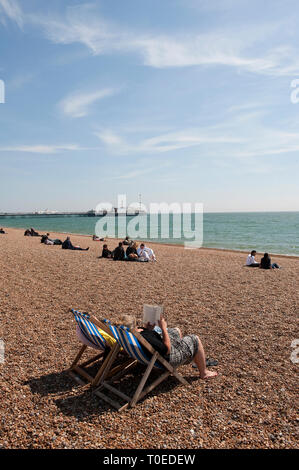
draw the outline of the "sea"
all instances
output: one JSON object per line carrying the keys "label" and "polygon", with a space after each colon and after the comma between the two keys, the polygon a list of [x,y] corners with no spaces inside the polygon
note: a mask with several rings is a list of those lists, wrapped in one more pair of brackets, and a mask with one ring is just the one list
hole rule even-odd
{"label": "sea", "polygon": [[[195,214],[186,214],[184,220],[178,223],[178,219],[173,216],[166,217],[161,215],[154,217],[148,215],[110,217],[90,217],[79,215],[52,215],[10,216],[0,217],[0,226],[26,229],[31,227],[40,232],[54,232],[89,235],[99,234],[99,226],[103,229],[102,235],[111,238],[123,238],[127,233],[132,238],[149,242],[151,241],[170,244],[184,244],[186,240],[190,241],[194,235],[202,230],[202,247],[237,250],[248,252],[254,249],[259,252],[267,252],[271,254],[279,254],[299,256],[299,212],[237,212],[232,213],[204,213],[201,220],[202,226],[198,226],[199,222]],[[142,225],[144,230],[139,230]]]}

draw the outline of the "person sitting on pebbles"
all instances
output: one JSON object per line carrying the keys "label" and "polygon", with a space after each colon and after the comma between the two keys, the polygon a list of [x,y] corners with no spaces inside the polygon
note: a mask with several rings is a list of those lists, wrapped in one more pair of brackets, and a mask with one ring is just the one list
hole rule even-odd
{"label": "person sitting on pebbles", "polygon": [[0,228],[0,234],[5,234],[6,233],[3,228]]}
{"label": "person sitting on pebbles", "polygon": [[[172,365],[176,367],[185,364],[193,362],[197,367],[201,379],[209,379],[217,376],[217,372],[208,370],[206,360],[205,353],[201,341],[197,335],[191,334],[183,337],[179,328],[167,328],[167,322],[162,316],[158,323],[161,330],[161,334],[154,330],[154,325],[149,323],[144,327],[136,327],[136,330]],[[217,365],[217,361],[211,361],[211,365]]]}
{"label": "person sitting on pebbles", "polygon": [[143,258],[149,261],[156,261],[156,258],[154,253],[152,249],[144,245],[146,244],[142,243],[141,243],[139,248],[137,250],[138,256],[141,258]]}
{"label": "person sitting on pebbles", "polygon": [[127,260],[130,261],[138,261],[139,259],[139,257],[137,251],[137,243],[135,242],[128,246],[128,247],[126,251]]}

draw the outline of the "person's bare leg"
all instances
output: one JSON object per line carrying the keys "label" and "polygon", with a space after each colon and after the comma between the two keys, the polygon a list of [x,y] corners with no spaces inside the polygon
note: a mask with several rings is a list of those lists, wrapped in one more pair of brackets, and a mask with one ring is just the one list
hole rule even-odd
{"label": "person's bare leg", "polygon": [[205,354],[202,343],[201,342],[199,338],[198,339],[199,343],[198,350],[196,354],[193,359],[193,361],[196,365],[200,373],[200,378],[205,379],[213,377],[217,375],[217,372],[209,371],[206,367],[206,359]]}

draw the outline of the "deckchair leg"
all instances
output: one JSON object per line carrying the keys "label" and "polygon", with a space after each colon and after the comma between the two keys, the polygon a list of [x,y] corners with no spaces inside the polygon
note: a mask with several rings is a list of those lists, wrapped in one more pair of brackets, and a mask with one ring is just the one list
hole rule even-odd
{"label": "deckchair leg", "polygon": [[131,407],[134,407],[139,398],[139,394],[140,395],[147,380],[152,370],[157,358],[158,354],[157,352],[155,353],[154,353],[150,362],[142,378],[130,404]]}
{"label": "deckchair leg", "polygon": [[[98,384],[99,380],[99,379],[108,366],[108,364],[110,364],[110,368],[113,363],[117,353],[114,352],[114,346],[110,351],[99,370],[91,384],[92,386],[96,386]],[[113,355],[113,359],[110,363],[110,360],[112,357]],[[118,351],[116,352],[118,352],[120,348],[118,346]],[[108,370],[107,373],[109,372]]]}
{"label": "deckchair leg", "polygon": [[[115,359],[121,348],[120,347],[118,343],[115,343],[101,368],[101,375],[100,382],[103,382],[107,376]],[[95,385],[95,379],[94,382],[92,385]]]}
{"label": "deckchair leg", "polygon": [[84,352],[87,347],[86,345],[83,345],[75,358],[70,368],[71,369],[77,364],[80,358]]}
{"label": "deckchair leg", "polygon": [[139,399],[141,399],[147,394],[151,391],[163,381],[171,374],[168,371],[158,377],[155,381],[144,390],[140,395]]}

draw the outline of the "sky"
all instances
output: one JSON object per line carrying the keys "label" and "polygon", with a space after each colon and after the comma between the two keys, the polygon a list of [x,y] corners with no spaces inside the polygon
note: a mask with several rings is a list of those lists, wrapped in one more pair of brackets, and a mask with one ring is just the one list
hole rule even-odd
{"label": "sky", "polygon": [[61,0],[0,0],[0,211],[70,210],[83,211],[91,209],[104,202],[116,203],[118,194],[126,194],[128,204],[138,200],[139,193],[145,206],[154,202],[203,203],[205,212],[240,211],[299,211],[298,171],[299,167],[299,31],[297,25],[299,6],[297,1],[261,0],[106,0],[93,1]]}

